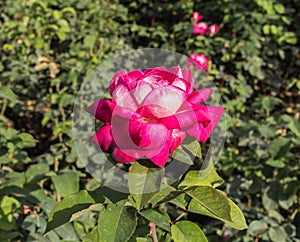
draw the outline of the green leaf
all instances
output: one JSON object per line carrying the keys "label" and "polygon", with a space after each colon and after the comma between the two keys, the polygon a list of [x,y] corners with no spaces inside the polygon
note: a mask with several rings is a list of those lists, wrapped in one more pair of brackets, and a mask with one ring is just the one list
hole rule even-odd
{"label": "green leaf", "polygon": [[263,234],[267,232],[268,230],[268,225],[265,221],[261,220],[255,220],[251,222],[249,226],[248,233],[253,236],[255,236],[255,237]]}
{"label": "green leaf", "polygon": [[283,5],[280,3],[278,3],[274,5],[274,8],[276,12],[280,14],[284,14],[285,13],[285,9]]}
{"label": "green leaf", "polygon": [[[178,191],[174,188],[170,186],[166,186],[153,196],[150,201],[153,207],[161,203],[166,202],[172,199],[179,194],[175,193]],[[172,193],[174,194],[172,197]]]}
{"label": "green leaf", "polygon": [[211,161],[207,168],[203,170],[197,171],[199,170],[193,170],[188,172],[185,177],[184,180],[180,183],[179,187],[183,187],[200,186],[211,186],[216,187],[222,184],[223,184],[224,180],[218,175]]}
{"label": "green leaf", "polygon": [[287,241],[287,237],[289,237],[285,230],[283,230],[285,229],[281,227],[278,227],[274,228],[270,228],[270,230],[268,232],[269,238],[270,236],[271,241],[277,242],[278,241]]}
{"label": "green leaf", "polygon": [[194,141],[187,143],[188,144],[184,143],[183,142],[182,147],[188,151],[195,157],[201,157],[201,147],[199,141],[195,140]]}
{"label": "green leaf", "polygon": [[204,208],[215,216],[222,219],[229,221],[231,221],[230,208],[229,200],[224,192],[215,189],[209,186],[200,186],[196,187],[192,187],[184,191],[201,205]]}
{"label": "green leaf", "polygon": [[203,206],[193,199],[192,199],[188,207],[188,211],[208,216],[213,218],[218,219],[224,222],[230,226],[236,229],[241,230],[245,229],[248,227],[244,216],[242,212],[239,208],[234,202],[229,199],[228,200],[230,208],[230,214],[231,220],[227,220],[214,215],[214,214],[209,211],[203,207]]}
{"label": "green leaf", "polygon": [[131,193],[135,201],[137,210],[141,210],[160,189],[162,181],[164,174],[164,169],[155,167],[148,161],[143,161],[141,162],[135,162],[131,167],[128,179],[130,193]]}
{"label": "green leaf", "polygon": [[109,204],[106,209],[102,210],[99,217],[98,222],[99,226],[98,227],[100,241],[115,242],[121,242],[128,241],[133,234],[137,225],[137,221],[136,212],[134,208],[129,206],[125,206],[121,203],[117,204]]}
{"label": "green leaf", "polygon": [[267,165],[278,168],[282,168],[285,167],[285,163],[283,161],[274,159],[272,158],[271,158],[267,160],[266,163]]}
{"label": "green leaf", "polygon": [[16,94],[9,88],[4,86],[0,86],[0,97],[2,97],[10,100],[11,101],[16,101],[18,98]]}
{"label": "green leaf", "polygon": [[162,214],[154,210],[150,209],[146,209],[139,212],[142,216],[151,222],[152,222],[158,226],[159,227],[167,231],[170,231],[170,222],[169,218],[168,218]]}
{"label": "green leaf", "polygon": [[35,139],[34,139],[32,135],[28,133],[21,133],[17,136],[22,140],[22,147],[35,147],[37,142],[39,142]]}
{"label": "green leaf", "polygon": [[300,137],[300,123],[295,120],[289,123],[289,127],[294,134],[299,137]]}
{"label": "green leaf", "polygon": [[27,170],[25,174],[26,174],[27,183],[28,182],[35,182],[43,178],[48,171],[49,171],[49,167],[48,164],[44,164],[42,163],[40,164],[35,164],[30,166]]}
{"label": "green leaf", "polygon": [[172,237],[174,240],[174,242],[206,242],[208,241],[201,229],[196,224],[189,221],[180,221],[171,226],[171,233]]}
{"label": "green leaf", "polygon": [[75,194],[70,195],[65,197],[62,201],[57,204],[52,211],[49,217],[47,227],[45,233],[45,234],[54,229],[68,222],[70,222],[73,215],[74,214],[83,210],[86,209],[92,205],[96,203],[104,203],[105,200],[102,194],[100,194],[95,192],[81,191],[80,191]]}
{"label": "green leaf", "polygon": [[52,179],[53,183],[57,191],[61,196],[65,196],[76,192],[79,190],[79,178],[78,173],[74,172],[70,172],[55,176],[52,177]]}
{"label": "green leaf", "polygon": [[194,164],[194,161],[196,157],[201,157],[201,147],[198,141],[196,140],[186,144],[183,144],[177,148],[174,152],[172,156],[174,159],[187,164],[192,165]]}
{"label": "green leaf", "polygon": [[277,137],[279,138],[274,139],[270,145],[270,153],[271,155],[275,160],[281,158],[279,157],[283,157],[289,150],[291,146],[291,142],[290,139],[282,137]]}

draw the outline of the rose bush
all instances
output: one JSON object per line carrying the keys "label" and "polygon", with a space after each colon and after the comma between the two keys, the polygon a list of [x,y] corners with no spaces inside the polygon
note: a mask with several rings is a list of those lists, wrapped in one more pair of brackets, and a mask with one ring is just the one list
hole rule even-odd
{"label": "rose bush", "polygon": [[182,142],[186,136],[191,136],[202,142],[206,141],[222,115],[224,108],[219,106],[208,106],[201,104],[207,100],[213,90],[209,88],[198,90],[194,90],[194,80],[191,70],[183,68],[182,70],[179,66],[168,69],[163,67],[151,68],[144,71],[136,70],[128,72],[124,70],[117,73],[112,79],[109,87],[110,99],[101,99],[96,101],[86,109],[91,114],[101,121],[105,124],[99,128],[91,140],[105,152],[111,152],[116,162],[120,163],[131,162],[140,159],[147,158],[159,167],[163,167],[167,162],[169,157]]}

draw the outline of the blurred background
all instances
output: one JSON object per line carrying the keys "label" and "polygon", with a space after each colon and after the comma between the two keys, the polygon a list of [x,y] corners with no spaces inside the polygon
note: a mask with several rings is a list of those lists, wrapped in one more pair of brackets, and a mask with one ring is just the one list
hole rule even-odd
{"label": "blurred background", "polygon": [[[249,225],[248,230],[238,231],[216,220],[190,213],[187,218],[198,223],[210,241],[277,241],[300,241],[300,122],[300,47],[299,43],[300,29],[300,0],[216,0],[190,1],[106,0],[0,0],[0,241],[41,241],[49,214],[58,200],[81,189],[93,190],[99,185],[85,170],[78,158],[72,140],[72,105],[81,83],[95,67],[121,51],[148,47],[172,50],[188,56],[193,53],[203,54],[209,59],[208,74],[219,90],[226,108],[227,128],[227,137],[224,149],[217,165],[217,170],[226,182],[221,187],[241,208]],[[49,233],[46,241],[88,241],[87,235],[97,222],[97,218],[91,214],[86,215]],[[197,10],[203,17],[202,22],[219,25],[219,31],[214,34],[193,34],[193,22],[192,15]]]}

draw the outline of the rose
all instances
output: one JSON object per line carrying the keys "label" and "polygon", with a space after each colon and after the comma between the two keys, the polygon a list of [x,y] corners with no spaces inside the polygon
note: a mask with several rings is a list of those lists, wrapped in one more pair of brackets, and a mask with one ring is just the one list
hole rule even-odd
{"label": "rose", "polygon": [[204,18],[203,17],[203,16],[198,13],[200,12],[195,11],[192,15],[192,19],[196,21],[198,21]]}
{"label": "rose", "polygon": [[151,68],[144,71],[136,70],[128,72],[124,70],[115,74],[111,81],[108,89],[111,97],[98,100],[88,107],[86,110],[104,123],[97,131],[91,140],[105,152],[111,152],[116,162],[120,163],[131,162],[140,159],[147,158],[160,167],[164,166],[174,151],[182,142],[187,135],[192,136],[200,141],[205,142],[218,122],[225,108],[217,106],[206,106],[201,103],[206,101],[212,92],[210,88],[194,91],[194,82],[191,70],[187,69],[182,69],[178,66],[167,69],[163,67]]}
{"label": "rose", "polygon": [[200,22],[198,23],[194,23],[193,26],[193,33],[196,34],[204,35],[207,32],[208,26],[205,22]]}
{"label": "rose", "polygon": [[[193,53],[190,55],[190,58],[194,61],[196,65],[195,64],[195,69],[202,69],[206,71],[208,70],[208,66],[207,65],[210,60],[203,54],[199,54]],[[187,63],[190,64],[192,63]]]}
{"label": "rose", "polygon": [[219,26],[217,24],[213,24],[208,28],[208,32],[213,35],[217,33],[219,30]]}

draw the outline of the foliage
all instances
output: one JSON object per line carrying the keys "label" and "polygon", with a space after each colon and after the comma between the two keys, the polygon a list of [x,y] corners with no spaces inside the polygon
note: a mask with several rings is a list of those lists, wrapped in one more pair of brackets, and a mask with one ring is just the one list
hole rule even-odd
{"label": "foliage", "polygon": [[[175,2],[167,1],[126,0],[116,1],[93,0],[15,1],[4,0],[0,2],[0,134],[0,241],[42,241],[46,229],[50,230],[45,239],[52,241],[98,241],[104,233],[96,225],[112,213],[124,215],[122,219],[108,225],[117,229],[117,223],[126,224],[126,231],[120,232],[125,240],[130,237],[130,241],[150,241],[145,236],[149,231],[149,220],[155,224],[158,237],[171,242],[170,235],[179,241],[189,240],[193,233],[202,236],[201,228],[209,241],[299,241],[300,235],[299,190],[300,186],[299,141],[300,132],[299,119],[300,70],[299,49],[299,0],[249,0],[243,1],[225,0],[203,1],[180,0]],[[175,50],[188,56],[192,53],[203,53],[213,61],[208,70],[210,77],[218,87],[227,109],[227,141],[217,169],[226,182],[217,188],[223,181],[213,173],[212,181],[194,181],[196,176],[191,170],[180,183],[161,191],[146,199],[122,194],[117,195],[101,187],[84,169],[77,157],[71,137],[71,118],[73,99],[82,81],[95,66],[120,51],[131,48],[154,47]],[[217,23],[220,27],[219,33],[211,37],[192,34],[191,14],[198,10],[208,24]],[[218,205],[198,199],[203,192],[208,196],[213,194],[224,199],[224,211],[218,210]],[[244,221],[235,221],[239,216],[239,206],[242,210],[249,226],[248,230],[237,231],[245,227]],[[55,214],[64,215],[62,222],[72,221],[61,226],[47,221],[54,221]],[[135,222],[127,222],[127,216],[138,218]],[[236,203],[228,202],[222,190]],[[61,213],[61,206],[68,209],[67,214]],[[225,224],[215,219],[221,219]]]}

